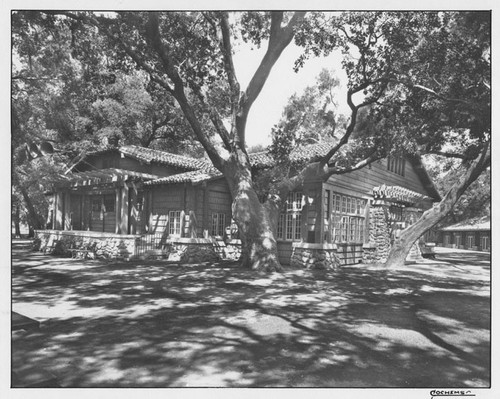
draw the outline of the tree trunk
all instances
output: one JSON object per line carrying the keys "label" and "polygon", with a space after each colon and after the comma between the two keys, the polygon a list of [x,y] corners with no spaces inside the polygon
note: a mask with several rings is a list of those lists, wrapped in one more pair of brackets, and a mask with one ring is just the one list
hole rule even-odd
{"label": "tree trunk", "polygon": [[26,188],[21,185],[20,184],[19,188],[24,200],[28,214],[28,224],[34,229],[41,229],[43,226],[40,215],[36,211],[30,198]]}
{"label": "tree trunk", "polygon": [[417,222],[402,231],[400,238],[392,247],[385,264],[387,268],[398,267],[404,265],[405,260],[410,251],[413,244],[428,230],[438,223],[447,213],[451,211],[454,205],[460,197],[465,191],[479,176],[490,164],[490,143],[488,143],[482,152],[473,162],[461,179],[456,182],[454,186],[450,189],[440,203],[435,204],[432,208],[424,212]]}
{"label": "tree trunk", "polygon": [[19,238],[21,237],[20,224],[20,212],[19,205],[16,205],[16,208],[14,217],[14,221],[15,231],[14,236],[15,238]]}
{"label": "tree trunk", "polygon": [[276,232],[278,216],[278,206],[273,201],[269,201],[264,204],[260,203],[252,182],[250,168],[235,164],[232,170],[237,172],[225,177],[230,186],[233,198],[232,211],[233,218],[238,226],[240,237],[242,244],[242,253],[240,258],[241,266],[253,270],[265,272],[277,272],[282,271],[282,267],[279,261],[278,256],[276,237]]}

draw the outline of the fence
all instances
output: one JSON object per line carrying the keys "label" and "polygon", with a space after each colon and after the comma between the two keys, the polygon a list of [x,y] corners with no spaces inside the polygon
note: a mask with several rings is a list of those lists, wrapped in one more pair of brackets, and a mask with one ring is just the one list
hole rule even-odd
{"label": "fence", "polygon": [[135,256],[141,256],[147,254],[164,255],[168,255],[170,246],[167,242],[167,234],[144,234],[136,237],[136,241],[135,252]]}

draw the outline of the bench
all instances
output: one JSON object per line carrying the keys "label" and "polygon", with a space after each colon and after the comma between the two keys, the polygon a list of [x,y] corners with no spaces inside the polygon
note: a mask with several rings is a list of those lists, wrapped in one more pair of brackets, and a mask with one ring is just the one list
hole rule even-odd
{"label": "bench", "polygon": [[428,258],[435,259],[435,253],[434,246],[435,248],[435,243],[427,242],[420,246],[420,248],[423,258]]}

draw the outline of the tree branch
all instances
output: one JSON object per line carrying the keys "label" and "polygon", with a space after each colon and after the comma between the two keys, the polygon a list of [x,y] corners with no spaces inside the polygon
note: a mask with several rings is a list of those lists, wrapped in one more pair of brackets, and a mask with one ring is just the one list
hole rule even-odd
{"label": "tree branch", "polygon": [[179,104],[186,118],[198,139],[204,148],[212,162],[217,169],[222,170],[225,162],[215,148],[213,144],[205,133],[191,105],[188,100],[184,91],[184,83],[177,71],[169,55],[167,46],[164,45],[161,39],[158,16],[157,12],[151,12],[149,15],[148,32],[150,40],[154,49],[158,55],[164,67],[166,74],[174,83],[174,89],[172,94]]}
{"label": "tree branch", "polygon": [[240,137],[238,138],[241,143],[245,144],[245,126],[247,117],[251,107],[261,91],[273,67],[283,51],[292,41],[294,34],[294,30],[302,21],[306,13],[304,12],[295,12],[286,27],[281,27],[283,16],[283,12],[273,12],[271,18],[271,23],[270,36],[267,50],[260,64],[252,78],[244,94],[239,101],[239,110],[237,120],[237,130]]}
{"label": "tree branch", "polygon": [[454,153],[439,151],[431,151],[428,153],[450,158],[455,158],[465,160],[467,160],[467,157],[463,154],[458,153]]}

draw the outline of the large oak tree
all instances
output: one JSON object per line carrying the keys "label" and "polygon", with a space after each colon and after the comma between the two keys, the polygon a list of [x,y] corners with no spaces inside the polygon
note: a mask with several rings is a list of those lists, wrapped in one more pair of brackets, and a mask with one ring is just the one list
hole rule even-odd
{"label": "large oak tree", "polygon": [[[450,190],[441,203],[425,214],[421,220],[405,231],[390,256],[389,263],[402,262],[413,242],[428,228],[447,212],[463,191],[489,163],[489,94],[489,14],[443,13],[347,13],[343,14],[268,12],[233,13],[207,12],[128,12],[101,14],[86,12],[45,12],[45,20],[73,25],[75,35],[87,30],[101,39],[110,58],[128,65],[132,63],[149,75],[149,79],[175,99],[191,129],[215,167],[223,173],[233,197],[233,216],[239,228],[243,246],[242,265],[259,270],[280,270],[275,234],[280,204],[288,192],[299,187],[312,176],[325,178],[360,168],[392,152],[425,153],[446,151],[452,132],[458,133],[464,145],[459,152],[465,163],[472,162],[462,181]],[[341,49],[344,55],[343,67],[349,78],[346,100],[350,110],[348,121],[332,143],[330,151],[320,160],[306,165],[296,173],[276,181],[263,199],[257,195],[246,146],[246,124],[250,111],[282,53],[294,41],[305,48],[295,67],[299,68],[309,55],[318,55]],[[266,46],[266,52],[247,87],[242,88],[237,78],[233,59],[236,40]]]}

